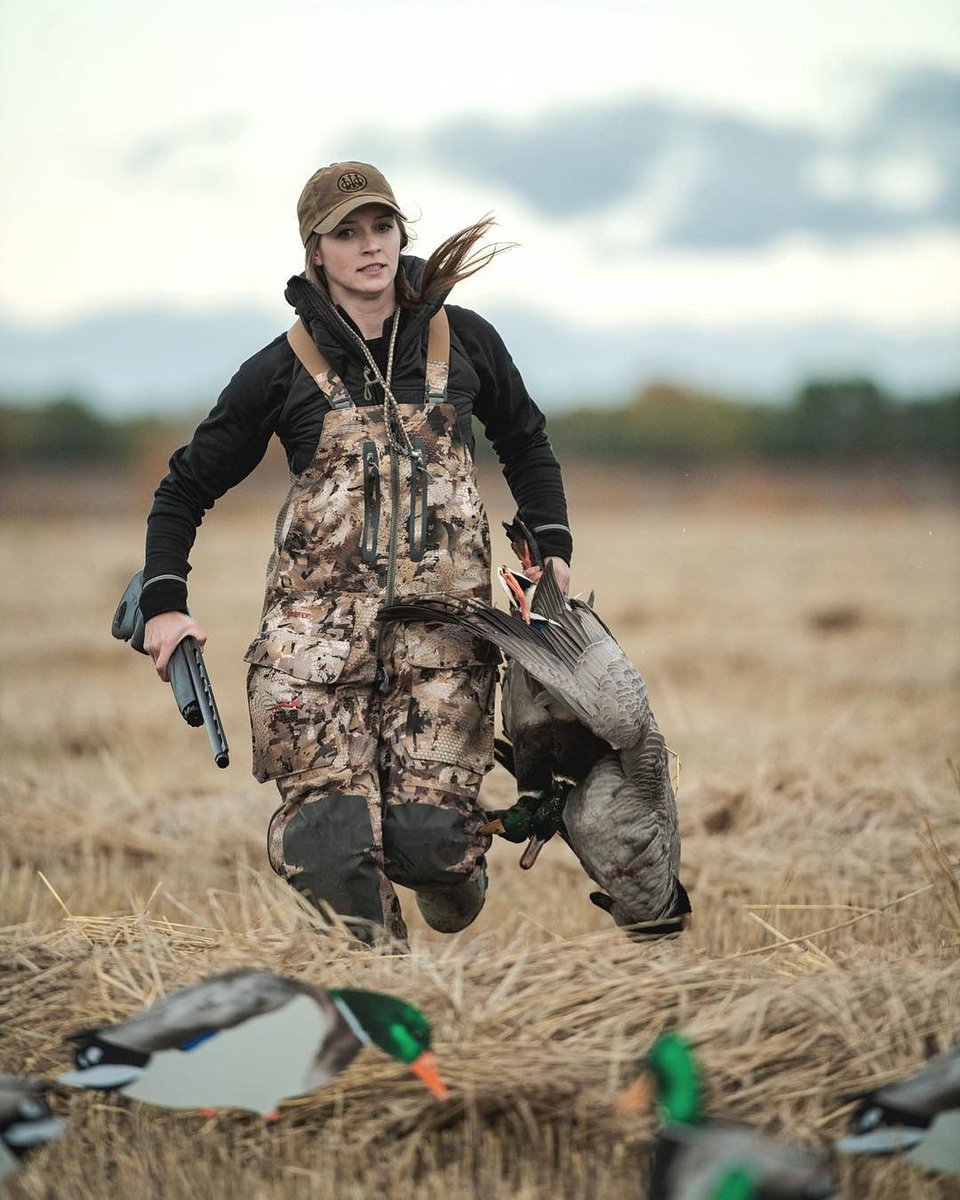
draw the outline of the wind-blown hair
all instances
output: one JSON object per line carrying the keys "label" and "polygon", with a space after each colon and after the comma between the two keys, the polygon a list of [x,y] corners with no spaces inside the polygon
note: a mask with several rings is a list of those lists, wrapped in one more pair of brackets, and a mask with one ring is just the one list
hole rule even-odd
{"label": "wind-blown hair", "polygon": [[[413,308],[449,291],[454,286],[486,267],[499,253],[513,247],[516,243],[496,243],[483,247],[478,245],[496,224],[493,216],[489,214],[445,239],[427,259],[422,273],[419,290],[414,290],[401,264],[395,282],[397,301],[402,307]],[[305,249],[306,276],[312,283],[326,291],[322,270],[318,270],[313,259],[321,235],[314,233],[308,240]],[[394,215],[401,234],[400,249],[405,249],[410,239],[404,220]]]}

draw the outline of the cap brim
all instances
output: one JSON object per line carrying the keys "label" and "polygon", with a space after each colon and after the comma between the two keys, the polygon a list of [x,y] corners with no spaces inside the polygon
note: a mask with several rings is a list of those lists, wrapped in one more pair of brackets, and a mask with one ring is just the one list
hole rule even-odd
{"label": "cap brim", "polygon": [[313,227],[313,232],[319,234],[329,233],[350,213],[360,207],[371,204],[381,204],[404,219],[403,214],[392,199],[384,195],[376,193],[360,193],[349,198],[333,209],[323,221]]}

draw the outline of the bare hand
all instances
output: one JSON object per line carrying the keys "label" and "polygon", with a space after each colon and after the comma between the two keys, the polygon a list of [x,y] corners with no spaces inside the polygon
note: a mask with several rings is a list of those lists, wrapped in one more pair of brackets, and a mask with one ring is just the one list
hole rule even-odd
{"label": "bare hand", "polygon": [[[570,568],[566,561],[559,557],[553,556],[545,558],[544,562],[552,564],[554,578],[563,595],[568,595],[570,580]],[[535,582],[539,580],[541,573],[540,569],[536,567],[530,567],[525,570],[524,574]]]}
{"label": "bare hand", "polygon": [[160,679],[167,683],[168,679],[166,670],[170,657],[182,639],[187,636],[193,636],[202,648],[206,644],[207,634],[189,614],[177,612],[167,612],[158,614],[147,621],[144,627],[144,648],[152,659]]}

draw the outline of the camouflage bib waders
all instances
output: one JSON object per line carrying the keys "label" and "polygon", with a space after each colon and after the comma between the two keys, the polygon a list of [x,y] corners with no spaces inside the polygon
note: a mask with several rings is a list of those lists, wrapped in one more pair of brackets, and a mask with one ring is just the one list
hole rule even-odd
{"label": "camouflage bib waders", "polygon": [[488,648],[470,637],[419,625],[380,627],[374,616],[385,601],[445,590],[489,599],[490,536],[470,454],[461,436],[454,406],[446,402],[449,335],[436,362],[436,321],[446,328],[443,310],[431,324],[424,404],[398,405],[404,428],[420,461],[397,450],[384,405],[356,405],[332,370],[313,376],[331,401],[314,459],[293,481],[277,521],[260,632],[246,652],[254,773],[260,781],[276,780],[283,800],[270,823],[267,848],[273,868],[313,901],[404,938],[406,930],[393,884],[434,891],[478,877],[490,839],[478,832],[485,819],[474,803],[483,774],[491,768],[496,667]]}

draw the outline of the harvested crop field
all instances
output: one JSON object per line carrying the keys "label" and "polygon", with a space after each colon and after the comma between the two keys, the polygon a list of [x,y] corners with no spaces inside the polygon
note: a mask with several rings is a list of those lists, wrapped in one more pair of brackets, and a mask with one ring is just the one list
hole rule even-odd
{"label": "harvested crop field", "polygon": [[[228,498],[203,526],[194,556],[191,604],[211,635],[206,656],[233,753],[229,770],[215,769],[203,733],[186,728],[146,661],[108,636],[113,607],[140,558],[152,480],[10,480],[2,511],[2,775],[0,1071],[52,1076],[70,1065],[63,1035],[85,1025],[114,1021],[164,992],[238,965],[258,966],[323,984],[381,989],[409,997],[429,1015],[451,1100],[435,1101],[396,1063],[369,1049],[328,1088],[285,1105],[278,1123],[226,1112],[210,1119],[89,1092],[58,1096],[51,1103],[71,1124],[60,1141],[37,1152],[9,1190],[14,1197],[190,1197],[313,1200],[392,1197],[642,1198],[654,1116],[618,1117],[612,1103],[660,1029],[679,1024],[699,1046],[713,1113],[749,1120],[808,1146],[842,1134],[854,1092],[913,1070],[932,1053],[960,1042],[960,790],[960,504],[951,482],[919,474],[773,475],[739,471],[662,475],[577,465],[567,472],[576,543],[573,590],[595,591],[597,608],[644,674],[666,743],[679,754],[683,873],[695,913],[682,937],[638,947],[588,902],[589,882],[556,838],[529,874],[518,870],[519,847],[494,844],[489,899],[477,923],[451,939],[427,930],[408,901],[411,954],[356,952],[312,915],[266,866],[263,838],[274,795],[251,778],[241,655],[257,624],[264,561],[284,483],[267,470]],[[960,1187],[891,1160],[839,1163],[847,1200],[960,1195]],[[487,480],[496,561],[507,556],[498,521],[512,514],[502,481]],[[512,780],[496,767],[481,796],[491,809],[512,802]]]}

